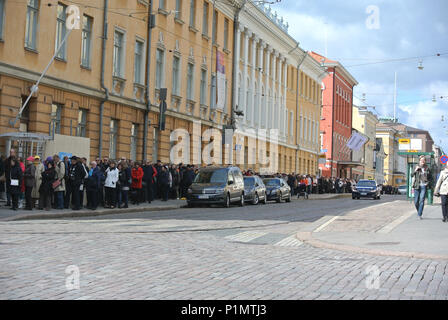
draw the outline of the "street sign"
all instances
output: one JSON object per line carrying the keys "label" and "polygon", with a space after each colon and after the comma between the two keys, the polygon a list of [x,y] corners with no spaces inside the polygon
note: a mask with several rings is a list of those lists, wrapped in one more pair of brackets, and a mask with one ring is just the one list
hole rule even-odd
{"label": "street sign", "polygon": [[446,164],[448,161],[448,156],[444,155],[440,157],[440,161],[442,164]]}
{"label": "street sign", "polygon": [[323,149],[322,148],[321,153],[325,153],[329,150],[326,149]]}

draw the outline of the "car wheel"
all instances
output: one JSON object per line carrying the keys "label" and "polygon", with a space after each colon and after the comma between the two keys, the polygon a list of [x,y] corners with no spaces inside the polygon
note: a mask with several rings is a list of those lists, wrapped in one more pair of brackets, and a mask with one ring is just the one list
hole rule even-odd
{"label": "car wheel", "polygon": [[253,205],[257,205],[259,202],[259,198],[258,193],[255,193],[254,198],[252,202]]}
{"label": "car wheel", "polygon": [[282,197],[283,197],[281,193],[280,192],[279,196],[276,201],[278,202],[276,203],[281,203]]}
{"label": "car wheel", "polygon": [[229,208],[230,206],[230,194],[227,194],[224,204],[225,209],[226,208]]}
{"label": "car wheel", "polygon": [[357,198],[353,196],[352,197],[353,200]]}
{"label": "car wheel", "polygon": [[240,202],[239,206],[242,207],[243,207],[245,203],[244,198],[244,193],[242,193],[241,196]]}
{"label": "car wheel", "polygon": [[291,193],[289,193],[289,195],[287,199],[286,198],[286,202],[291,202]]}

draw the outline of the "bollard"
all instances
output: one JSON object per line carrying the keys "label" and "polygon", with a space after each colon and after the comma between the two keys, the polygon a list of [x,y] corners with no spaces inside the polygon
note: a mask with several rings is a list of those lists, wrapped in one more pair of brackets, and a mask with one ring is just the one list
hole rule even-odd
{"label": "bollard", "polygon": [[427,192],[427,195],[428,205],[432,205],[433,203],[433,191],[430,187]]}

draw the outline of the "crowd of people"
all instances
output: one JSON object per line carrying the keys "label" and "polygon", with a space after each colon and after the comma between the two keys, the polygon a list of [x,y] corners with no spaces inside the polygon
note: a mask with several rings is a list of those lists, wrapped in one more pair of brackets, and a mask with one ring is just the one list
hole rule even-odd
{"label": "crowd of people", "polygon": [[[186,197],[188,189],[191,185],[199,169],[198,166],[186,164],[163,164],[159,159],[155,164],[148,161],[141,162],[129,160],[123,157],[117,161],[106,158],[88,162],[86,158],[74,156],[61,158],[56,154],[43,160],[38,156],[30,156],[24,160],[16,155],[16,151],[11,148],[9,157],[0,161],[0,193],[6,190],[6,206],[10,206],[14,210],[21,208],[28,210],[72,209],[79,210],[84,207],[95,211],[98,207],[111,208],[128,208],[129,203],[136,205],[158,199],[165,201],[172,199],[182,199]],[[308,198],[309,194],[336,193],[351,192],[351,187],[356,181],[348,179],[317,177],[312,175],[290,174],[278,173],[270,176],[282,178],[289,184],[293,196]],[[242,172],[244,176],[259,175],[250,169]],[[268,177],[260,174],[261,178]]]}

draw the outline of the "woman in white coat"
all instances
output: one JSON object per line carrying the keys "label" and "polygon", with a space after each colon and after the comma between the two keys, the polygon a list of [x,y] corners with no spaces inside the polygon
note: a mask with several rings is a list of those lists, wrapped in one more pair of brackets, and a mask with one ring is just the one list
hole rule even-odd
{"label": "woman in white coat", "polygon": [[448,222],[448,164],[443,171],[441,171],[440,175],[438,180],[434,191],[434,195],[439,196],[441,196],[441,203],[443,218],[443,222]]}
{"label": "woman in white coat", "polygon": [[105,207],[108,208],[115,208],[116,204],[116,190],[117,182],[119,178],[119,172],[114,161],[110,161],[109,167],[106,171],[105,173],[106,177],[105,184]]}

